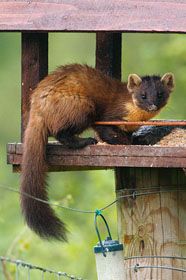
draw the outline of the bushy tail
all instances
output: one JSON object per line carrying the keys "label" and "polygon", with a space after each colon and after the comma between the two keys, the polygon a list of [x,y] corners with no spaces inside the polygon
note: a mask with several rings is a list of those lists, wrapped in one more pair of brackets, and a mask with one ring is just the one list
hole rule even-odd
{"label": "bushy tail", "polygon": [[52,208],[47,204],[33,199],[25,194],[36,197],[43,200],[48,200],[46,178],[46,174],[47,168],[45,159],[45,155],[47,140],[47,130],[40,116],[36,119],[36,115],[33,122],[31,116],[25,133],[23,152],[22,168],[21,183],[21,205],[23,214],[28,225],[34,231],[43,238],[50,239],[66,240],[66,231],[64,223],[59,220],[56,216]]}

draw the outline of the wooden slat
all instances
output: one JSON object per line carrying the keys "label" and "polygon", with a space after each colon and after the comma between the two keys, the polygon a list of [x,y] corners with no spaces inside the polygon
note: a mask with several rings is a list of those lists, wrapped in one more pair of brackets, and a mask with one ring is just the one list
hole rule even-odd
{"label": "wooden slat", "polygon": [[21,130],[22,138],[28,119],[30,98],[32,91],[36,86],[40,80],[46,76],[48,72],[48,33],[22,33],[22,90],[21,109],[21,113],[22,121]]}
{"label": "wooden slat", "polygon": [[[179,167],[183,168],[186,167],[186,147],[164,147],[142,146],[99,145],[89,146],[81,150],[75,150],[65,149],[62,145],[58,144],[47,144],[47,159],[49,166],[52,166],[51,170],[54,170],[55,165],[57,170],[68,170],[93,168],[97,169],[104,168],[124,167],[128,166],[135,167]],[[8,163],[15,165],[20,165],[22,157],[22,144],[9,144],[7,150],[8,148]]]}
{"label": "wooden slat", "polygon": [[0,30],[5,30],[18,31],[22,30],[59,31],[132,31],[155,32],[186,32],[186,4],[184,0],[179,0],[175,1],[171,0],[154,0],[150,1],[146,0],[122,0],[118,1],[112,0],[83,0],[79,1],[75,0],[51,1],[53,0],[39,1],[25,1],[0,1]]}
{"label": "wooden slat", "polygon": [[[127,145],[113,145],[105,144],[91,145],[84,148],[75,150],[71,149],[67,149],[62,145],[57,142],[52,142],[47,145],[47,154],[57,156],[99,156],[97,155],[104,156],[111,156],[116,157],[114,156],[126,157],[130,156],[139,157],[154,157],[152,156],[161,157],[165,156],[168,157],[175,157],[186,158],[186,147],[167,147],[153,146]],[[7,145],[7,150],[9,154],[13,154],[22,155],[23,147],[21,143],[11,143]]]}

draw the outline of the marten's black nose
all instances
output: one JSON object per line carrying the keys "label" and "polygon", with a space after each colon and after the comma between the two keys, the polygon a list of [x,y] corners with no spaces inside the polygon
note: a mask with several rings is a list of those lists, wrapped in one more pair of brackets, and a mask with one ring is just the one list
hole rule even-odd
{"label": "marten's black nose", "polygon": [[148,108],[149,111],[156,111],[157,110],[157,106],[153,104],[154,105],[150,105]]}

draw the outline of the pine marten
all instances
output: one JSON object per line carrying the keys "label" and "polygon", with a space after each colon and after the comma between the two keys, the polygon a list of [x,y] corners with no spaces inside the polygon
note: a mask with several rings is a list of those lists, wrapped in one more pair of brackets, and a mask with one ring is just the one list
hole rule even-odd
{"label": "pine marten", "polygon": [[46,150],[47,139],[49,135],[53,136],[61,143],[67,147],[74,149],[97,143],[96,139],[92,138],[80,138],[78,135],[88,128],[93,128],[102,140],[110,144],[130,144],[129,130],[135,130],[135,127],[130,128],[126,126],[94,126],[95,121],[125,120],[130,121],[143,121],[148,120],[158,114],[161,108],[165,106],[170,94],[174,87],[174,77],[172,73],[167,73],[161,77],[159,76],[148,76],[140,77],[135,74],[130,74],[127,83],[119,81],[107,76],[100,71],[86,65],[72,64],[73,65],[62,66],[42,80],[34,91],[31,98],[29,120],[24,137],[22,168],[21,183],[21,201],[22,211],[28,226],[43,238],[51,239],[66,240],[66,231],[64,223],[57,218],[54,212],[49,205],[35,200],[28,196],[25,196],[24,193],[44,200],[48,199],[46,183],[46,175],[47,167],[45,154]]}

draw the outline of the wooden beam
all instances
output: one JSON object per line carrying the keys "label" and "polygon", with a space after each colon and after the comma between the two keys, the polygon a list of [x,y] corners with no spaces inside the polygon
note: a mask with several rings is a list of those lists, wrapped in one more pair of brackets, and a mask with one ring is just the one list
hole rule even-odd
{"label": "wooden beam", "polygon": [[[164,147],[142,146],[129,146],[100,144],[92,146],[89,146],[81,150],[75,150],[65,149],[61,144],[57,143],[47,144],[47,159],[49,170],[54,171],[55,167],[57,171],[64,170],[87,170],[88,168],[93,169],[121,167],[126,167],[130,166],[137,167],[175,167],[186,168],[186,147]],[[15,165],[20,165],[22,157],[22,144],[9,144],[7,153],[8,155],[8,163]]]}
{"label": "wooden beam", "polygon": [[21,110],[21,135],[23,138],[24,131],[27,124],[30,105],[30,97],[33,90],[41,79],[42,79],[47,75],[48,71],[48,33],[22,33],[22,87]]}
{"label": "wooden beam", "polygon": [[5,31],[82,31],[121,31],[158,32],[186,32],[186,3],[182,0],[175,1],[171,0],[154,0],[150,1],[146,0],[122,0],[118,1],[112,0],[97,0],[93,1],[89,0],[83,0],[79,1],[75,0],[67,0],[59,1],[45,0],[35,1],[37,0],[27,1],[20,0],[18,1],[0,1],[0,30]]}
{"label": "wooden beam", "polygon": [[[164,266],[185,269],[185,262],[180,258],[186,256],[186,221],[185,217],[186,193],[186,177],[183,170],[179,169],[166,169],[160,168],[156,169],[144,168],[126,168],[121,170],[116,171],[117,184],[118,212],[118,224],[120,240],[123,242],[125,250],[124,250],[126,274],[124,279],[131,280],[143,279],[146,280],[152,279],[165,280],[181,280],[185,279],[183,273],[178,271],[157,268],[157,266]],[[139,266],[146,266],[149,268],[133,270],[137,263]],[[134,194],[133,197],[120,198],[129,194]],[[160,256],[160,258],[156,257],[149,258],[144,256]],[[156,266],[154,269],[147,266]]]}

